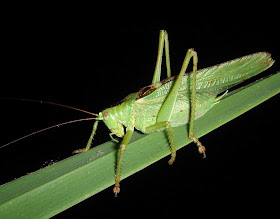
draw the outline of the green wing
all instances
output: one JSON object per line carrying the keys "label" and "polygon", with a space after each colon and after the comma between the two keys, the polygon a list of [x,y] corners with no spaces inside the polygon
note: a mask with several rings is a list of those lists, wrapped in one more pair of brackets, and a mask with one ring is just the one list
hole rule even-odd
{"label": "green wing", "polygon": [[[197,73],[197,82],[196,86],[198,96],[200,94],[210,93],[215,96],[224,91],[235,85],[260,73],[269,68],[274,62],[271,58],[269,53],[263,52],[253,54],[236,59],[227,62],[203,69],[199,70]],[[155,100],[163,101],[168,93],[169,93],[172,86],[176,77],[176,76],[169,78],[164,80],[154,85],[149,86],[145,88],[145,92],[148,95],[143,95],[138,99],[151,100],[158,102]],[[190,89],[190,85],[192,73],[188,73],[183,77],[181,86],[179,90],[179,94],[183,94],[188,96]]]}
{"label": "green wing", "polygon": [[274,62],[271,58],[269,53],[263,52],[253,54],[236,59],[224,63],[200,70],[197,75],[197,89],[201,91],[205,90],[206,91],[210,89],[215,91],[216,94],[220,93],[229,88],[262,72],[270,67]]}
{"label": "green wing", "polygon": [[[246,56],[227,62],[207,68],[198,71],[197,74],[196,99],[196,118],[203,116],[213,105],[218,94],[247,79],[254,76],[270,67],[274,61],[270,58],[270,54],[263,52]],[[145,127],[155,124],[157,116],[175,80],[176,76],[174,76],[155,84],[142,88],[138,93],[133,105],[133,109],[137,115],[140,115],[141,121],[136,121],[137,125],[136,128],[145,130]],[[190,96],[191,85],[190,85],[192,73],[184,74],[172,115],[172,125],[175,126],[187,123],[189,118]]]}

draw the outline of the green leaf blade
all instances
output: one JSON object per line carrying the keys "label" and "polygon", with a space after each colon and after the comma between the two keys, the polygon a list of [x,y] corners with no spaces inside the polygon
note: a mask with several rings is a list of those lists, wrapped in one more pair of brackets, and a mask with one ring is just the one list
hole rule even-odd
{"label": "green leaf blade", "polygon": [[[32,218],[36,216],[38,218],[48,218],[60,212],[113,185],[114,181],[115,169],[118,145],[112,142],[108,142],[94,148],[88,152],[76,155],[55,164],[13,181],[0,187],[0,218]],[[201,118],[195,122],[195,130],[198,137],[202,136],[242,114],[280,92],[280,72],[248,87],[223,99]],[[129,144],[125,153],[125,162],[122,169],[122,179],[127,177],[157,161],[170,153],[168,142],[164,131],[147,135],[143,135],[136,132],[133,136],[133,141]],[[174,128],[175,143],[177,149],[181,148],[189,143],[188,135],[186,126]]]}

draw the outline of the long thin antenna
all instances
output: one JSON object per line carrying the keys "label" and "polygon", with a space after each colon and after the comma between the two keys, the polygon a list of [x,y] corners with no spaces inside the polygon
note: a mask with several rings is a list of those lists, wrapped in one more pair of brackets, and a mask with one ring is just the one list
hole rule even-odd
{"label": "long thin antenna", "polygon": [[84,110],[74,107],[62,104],[46,101],[35,100],[29,99],[14,98],[10,98],[2,97],[0,99],[13,100],[25,101],[30,102],[40,103],[54,105],[62,107],[67,108],[78,111],[86,113],[92,115],[97,116],[99,115],[85,110]]}
{"label": "long thin antenna", "polygon": [[61,126],[72,123],[83,121],[93,120],[97,118],[82,118],[84,119],[73,120],[66,122],[58,124],[51,126],[48,127],[31,133],[17,139],[10,142],[6,144],[1,146],[0,149],[1,149],[7,146],[24,139],[31,136],[42,132],[47,130]]}

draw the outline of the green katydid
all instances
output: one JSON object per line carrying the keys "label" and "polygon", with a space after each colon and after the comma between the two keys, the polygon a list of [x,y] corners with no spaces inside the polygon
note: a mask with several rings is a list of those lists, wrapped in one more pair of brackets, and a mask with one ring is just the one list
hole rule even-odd
{"label": "green katydid", "polygon": [[[176,76],[171,76],[168,35],[166,31],[161,30],[159,39],[158,54],[152,84],[141,89],[137,92],[130,94],[118,105],[106,109],[97,114],[73,107],[50,102],[22,99],[23,100],[51,104],[69,108],[96,116],[96,118],[89,118],[72,121],[49,127],[30,134],[2,146],[0,148],[45,130],[78,121],[90,120],[95,119],[92,132],[85,148],[73,151],[76,153],[84,152],[90,149],[99,121],[103,121],[111,132],[109,137],[116,141],[112,136],[113,135],[123,138],[120,147],[117,163],[115,179],[115,185],[113,189],[116,197],[120,190],[120,184],[121,168],[124,152],[135,129],[139,130],[143,133],[150,133],[158,131],[166,130],[170,145],[171,157],[168,163],[171,165],[175,160],[176,156],[176,151],[174,143],[173,127],[189,124],[187,127],[190,139],[198,145],[198,151],[205,157],[205,148],[195,135],[194,130],[195,120],[202,116],[216,104],[218,103],[231,87],[262,72],[271,66],[275,62],[270,57],[270,53],[262,52],[256,53],[217,65],[196,71],[198,61],[197,54],[193,49],[189,49],[186,54],[180,73]],[[167,79],[160,81],[162,60],[165,47]],[[185,73],[191,58],[193,58],[193,68],[191,73]],[[126,128],[126,133],[123,129]]]}
{"label": "green katydid", "polygon": [[[160,34],[157,60],[154,74],[152,84],[141,89],[137,92],[129,95],[118,105],[108,108],[97,114],[96,121],[93,126],[92,132],[85,148],[74,151],[74,153],[86,152],[90,147],[99,122],[102,120],[111,132],[109,136],[115,135],[123,139],[120,145],[115,178],[115,185],[113,189],[116,197],[120,190],[120,184],[121,168],[124,152],[135,129],[147,134],[152,132],[166,130],[170,144],[171,157],[168,163],[171,165],[175,160],[176,156],[176,150],[174,144],[173,127],[188,124],[189,137],[198,147],[198,151],[205,157],[205,148],[195,135],[194,130],[195,119],[202,116],[217,103],[226,93],[229,88],[269,68],[274,62],[270,57],[270,53],[262,52],[256,53],[217,65],[197,71],[197,65],[198,61],[197,54],[193,49],[189,49],[186,54],[181,70],[178,76],[171,76],[168,35],[166,31],[161,30]],[[160,81],[161,75],[161,67],[164,48],[165,52],[167,72],[167,79]],[[192,57],[193,59],[193,68],[192,73],[184,74]],[[219,96],[217,95],[221,93],[225,93]],[[126,133],[123,129],[126,128]]]}

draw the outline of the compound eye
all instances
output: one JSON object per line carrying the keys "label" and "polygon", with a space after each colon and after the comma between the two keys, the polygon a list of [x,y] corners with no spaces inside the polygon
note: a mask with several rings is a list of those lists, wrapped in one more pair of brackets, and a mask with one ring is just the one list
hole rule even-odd
{"label": "compound eye", "polygon": [[108,113],[104,113],[104,115],[103,115],[105,120],[108,120],[109,116],[109,114]]}

